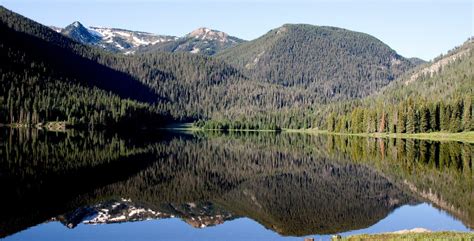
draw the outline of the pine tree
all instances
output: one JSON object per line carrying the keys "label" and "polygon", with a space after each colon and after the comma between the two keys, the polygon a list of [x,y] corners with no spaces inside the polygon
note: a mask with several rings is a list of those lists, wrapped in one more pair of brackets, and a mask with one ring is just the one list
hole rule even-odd
{"label": "pine tree", "polygon": [[451,113],[449,129],[452,132],[457,132],[462,131],[463,127],[462,126],[462,114],[463,104],[462,100],[456,100],[453,104],[452,112]]}
{"label": "pine tree", "polygon": [[474,123],[472,114],[472,110],[473,106],[472,101],[473,101],[471,96],[469,94],[464,100],[463,112],[462,121],[463,130],[465,131],[469,131],[474,130]]}
{"label": "pine tree", "polygon": [[445,105],[442,101],[440,104],[440,127],[442,131],[448,131],[450,127],[451,108],[450,105]]}
{"label": "pine tree", "polygon": [[420,110],[419,115],[419,132],[424,133],[429,131],[430,129],[430,114],[429,109],[425,106],[423,105]]}
{"label": "pine tree", "polygon": [[439,125],[439,105],[437,104],[432,104],[430,107],[430,127],[431,131],[438,131],[440,130]]}
{"label": "pine tree", "polygon": [[398,108],[398,118],[397,133],[406,133],[406,128],[407,118],[404,105],[402,104],[400,104]]}
{"label": "pine tree", "polygon": [[406,133],[413,134],[411,133],[415,133],[416,129],[416,120],[415,111],[412,106],[409,106],[408,109],[407,113],[406,126]]}

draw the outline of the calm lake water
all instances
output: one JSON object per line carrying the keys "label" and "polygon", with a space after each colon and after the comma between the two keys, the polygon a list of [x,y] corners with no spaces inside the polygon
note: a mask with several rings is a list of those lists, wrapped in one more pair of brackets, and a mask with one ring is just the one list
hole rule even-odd
{"label": "calm lake water", "polygon": [[474,145],[454,142],[307,135],[291,133],[265,133],[253,132],[231,133],[208,132],[204,133],[143,132],[121,133],[69,131],[64,133],[35,130],[0,128],[0,187],[3,194],[0,200],[0,239],[5,240],[258,240],[302,240],[306,237],[327,240],[333,234],[379,233],[419,227],[434,230],[448,230],[469,231],[474,228]]}

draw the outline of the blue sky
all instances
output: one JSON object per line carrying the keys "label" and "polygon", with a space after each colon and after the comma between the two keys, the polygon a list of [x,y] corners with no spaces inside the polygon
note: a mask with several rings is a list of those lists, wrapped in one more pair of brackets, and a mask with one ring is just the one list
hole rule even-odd
{"label": "blue sky", "polygon": [[402,55],[408,57],[419,57],[429,60],[464,42],[474,31],[473,0],[384,0],[366,0],[360,1],[338,0],[296,0],[290,1],[278,0],[274,1],[266,0],[143,0],[97,0],[0,0],[0,4],[12,10],[46,25],[64,26],[78,20],[86,25],[114,27],[164,34],[181,36],[199,27],[205,26],[223,31],[235,36],[248,40],[256,38],[270,30],[286,23],[302,23],[334,26],[367,33],[373,35],[386,43]]}

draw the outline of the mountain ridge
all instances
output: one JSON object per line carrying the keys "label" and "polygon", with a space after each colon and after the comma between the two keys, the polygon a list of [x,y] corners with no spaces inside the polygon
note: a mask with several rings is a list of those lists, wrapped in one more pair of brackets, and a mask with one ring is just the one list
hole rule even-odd
{"label": "mountain ridge", "polygon": [[224,32],[204,27],[198,28],[181,37],[157,34],[141,31],[128,30],[120,28],[91,26],[87,27],[76,21],[64,28],[52,26],[50,28],[81,43],[89,45],[98,46],[111,52],[128,54],[152,52],[154,51],[171,52],[187,52],[195,54],[199,53],[205,55],[213,55],[224,49],[232,47],[244,42],[244,40],[231,36]]}
{"label": "mountain ridge", "polygon": [[177,37],[165,35],[161,35],[140,31],[133,31],[120,28],[113,28],[93,26],[87,27],[76,21],[64,28],[61,28],[51,26],[52,29],[83,44],[99,47],[111,52],[115,53],[134,54],[138,47],[148,45],[175,40]]}
{"label": "mountain ridge", "polygon": [[221,31],[215,30],[205,27],[201,27],[194,30],[182,37],[178,38],[174,41],[167,42],[154,45],[144,46],[137,51],[140,52],[152,52],[156,51],[171,52],[187,52],[197,54],[201,54],[211,56],[215,55],[222,51],[236,46],[246,41],[236,37],[231,36],[226,33]]}

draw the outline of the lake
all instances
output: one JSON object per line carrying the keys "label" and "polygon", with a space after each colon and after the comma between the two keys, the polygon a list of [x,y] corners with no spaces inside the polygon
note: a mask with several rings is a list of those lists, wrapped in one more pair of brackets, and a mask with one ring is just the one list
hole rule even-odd
{"label": "lake", "polygon": [[471,231],[474,227],[474,144],[403,139],[390,139],[266,132],[198,132],[132,131],[121,133],[101,131],[82,131],[50,132],[34,129],[16,129],[0,128],[0,187],[3,193],[0,202],[0,239],[5,240],[258,240],[304,240],[304,236],[326,241],[334,234],[378,233],[417,228],[441,230]]}

